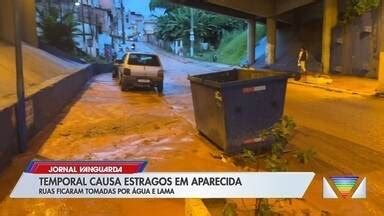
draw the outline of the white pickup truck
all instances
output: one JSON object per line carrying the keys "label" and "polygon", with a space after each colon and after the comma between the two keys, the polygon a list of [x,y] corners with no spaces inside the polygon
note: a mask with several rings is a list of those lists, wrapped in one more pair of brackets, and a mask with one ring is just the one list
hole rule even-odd
{"label": "white pickup truck", "polygon": [[119,78],[119,82],[122,91],[124,91],[134,87],[156,87],[160,94],[163,90],[164,71],[160,61],[160,59],[157,55],[153,54],[133,52],[129,52],[123,58],[118,70]]}

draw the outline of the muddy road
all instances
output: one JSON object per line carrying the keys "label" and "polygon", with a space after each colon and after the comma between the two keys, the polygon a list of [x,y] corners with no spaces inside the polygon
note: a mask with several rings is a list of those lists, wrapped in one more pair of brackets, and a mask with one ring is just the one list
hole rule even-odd
{"label": "muddy road", "polygon": [[[240,170],[225,161],[215,158],[219,150],[198,134],[194,127],[193,107],[187,76],[232,68],[224,65],[199,62],[172,56],[139,42],[136,49],[149,52],[158,52],[165,68],[165,77],[164,94],[160,95],[153,89],[141,89],[125,92],[121,92],[117,82],[111,78],[111,74],[104,74],[96,76],[72,104],[51,125],[47,127],[30,142],[31,147],[28,152],[17,156],[11,165],[0,175],[0,215],[122,215],[128,212],[132,215],[184,215],[184,199],[166,200],[71,200],[67,199],[47,200],[43,199],[25,200],[12,200],[8,196],[28,161],[34,158],[56,160],[149,160],[147,171],[235,171]],[[382,215],[384,203],[384,185],[381,181],[384,177],[384,145],[383,141],[384,101],[380,100],[293,85],[288,85],[285,113],[293,117],[299,128],[291,144],[301,149],[313,148],[316,153],[315,161],[309,165],[292,167],[295,171],[315,171],[317,175],[306,197],[306,205],[317,211],[330,212],[334,215]],[[368,200],[357,201],[345,200],[322,200],[321,195],[322,176],[343,175],[349,174],[368,178]]]}

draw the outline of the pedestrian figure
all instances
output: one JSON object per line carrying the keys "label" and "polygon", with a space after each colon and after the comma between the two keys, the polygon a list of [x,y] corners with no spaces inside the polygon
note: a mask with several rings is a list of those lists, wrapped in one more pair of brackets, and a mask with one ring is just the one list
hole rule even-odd
{"label": "pedestrian figure", "polygon": [[178,55],[183,57],[184,55],[183,47],[181,46],[180,46],[178,51]]}
{"label": "pedestrian figure", "polygon": [[308,56],[308,52],[303,46],[300,50],[298,57],[298,61],[297,63],[299,68],[299,72],[300,74],[305,76],[305,80],[306,79],[307,71],[306,65],[307,65]]}

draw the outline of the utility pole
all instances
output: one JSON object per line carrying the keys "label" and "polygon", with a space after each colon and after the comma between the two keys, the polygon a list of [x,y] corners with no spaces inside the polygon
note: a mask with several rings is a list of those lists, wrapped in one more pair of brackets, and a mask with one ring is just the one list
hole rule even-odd
{"label": "utility pole", "polygon": [[98,36],[99,32],[98,29],[99,31],[98,26],[99,28],[98,21],[98,15],[96,11],[95,12],[95,39],[98,44],[98,41],[99,37]]}
{"label": "utility pole", "polygon": [[123,44],[126,44],[125,31],[125,11],[124,7],[123,0],[120,0],[121,6],[121,16],[122,26],[122,30]]}
{"label": "utility pole", "polygon": [[51,0],[48,0],[47,5],[48,3],[48,10],[52,9],[51,8]]}
{"label": "utility pole", "polygon": [[20,152],[24,152],[27,148],[27,129],[26,124],[25,101],[24,82],[23,71],[22,48],[21,34],[20,23],[20,13],[19,15],[20,7],[20,0],[15,0],[13,5],[14,9],[14,23],[15,33],[14,37],[15,49],[16,76],[17,94],[16,114],[17,128],[17,135],[18,147]]}
{"label": "utility pole", "polygon": [[190,35],[190,56],[193,57],[194,55],[194,42],[195,38],[194,33],[194,12],[193,8],[190,8],[191,19],[190,20],[191,24]]}
{"label": "utility pole", "polygon": [[[98,20],[96,9],[96,7],[94,5],[94,0],[91,0],[91,4],[92,16],[91,20],[94,19],[94,26],[93,30],[94,28],[92,39],[98,40],[97,22]],[[91,24],[91,26],[93,22],[91,21],[90,20]]]}
{"label": "utility pole", "polygon": [[63,14],[62,3],[63,2],[59,1],[59,16],[61,24],[63,21]]}
{"label": "utility pole", "polygon": [[83,44],[83,48],[85,52],[86,43],[85,28],[85,26],[84,21],[85,23],[84,16],[84,7],[83,0],[81,0],[81,12],[82,26],[82,30]]}

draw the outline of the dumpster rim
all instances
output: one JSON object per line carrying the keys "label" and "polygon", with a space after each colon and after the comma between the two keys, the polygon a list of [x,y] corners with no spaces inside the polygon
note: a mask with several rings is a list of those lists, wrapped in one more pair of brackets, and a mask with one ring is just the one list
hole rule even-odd
{"label": "dumpster rim", "polygon": [[[258,69],[253,71],[258,72],[266,72],[276,74],[276,75],[257,79],[241,80],[230,81],[224,82],[219,82],[207,79],[204,79],[198,76],[213,74],[218,73],[232,72],[236,70],[242,70],[242,68],[234,68],[230,70],[218,71],[210,73],[199,74],[191,76],[189,74],[188,79],[192,83],[199,84],[203,85],[217,88],[221,88],[235,86],[254,84],[261,82],[268,82],[274,80],[284,80],[288,81],[289,75],[283,72],[279,71],[268,70],[264,69]],[[251,69],[246,69],[249,70],[253,70]]]}

